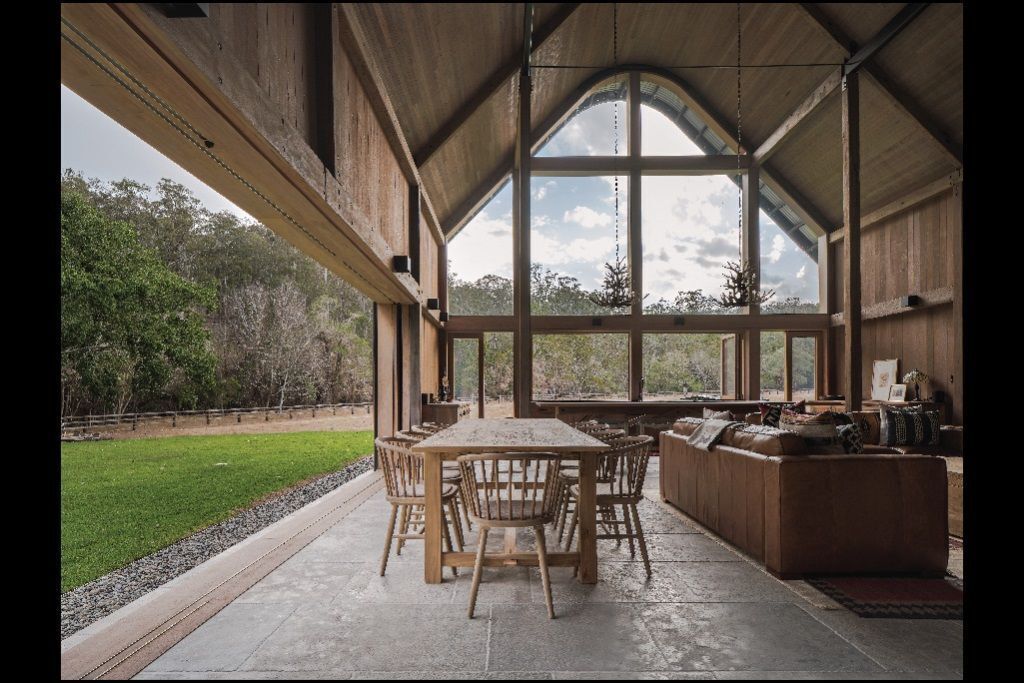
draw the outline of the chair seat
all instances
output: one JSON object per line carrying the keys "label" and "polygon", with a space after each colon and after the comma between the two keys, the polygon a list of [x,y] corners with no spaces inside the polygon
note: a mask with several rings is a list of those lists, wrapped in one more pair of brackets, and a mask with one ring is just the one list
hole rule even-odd
{"label": "chair seat", "polygon": [[[409,497],[386,496],[386,500],[390,503],[417,505],[425,505],[425,496]],[[447,483],[442,483],[442,501],[447,502],[447,500],[453,498],[458,493],[458,487],[453,484]]]}
{"label": "chair seat", "polygon": [[550,513],[545,511],[543,502],[538,500],[535,506],[529,500],[524,503],[517,500],[511,501],[505,500],[497,501],[492,499],[486,504],[481,500],[480,511],[483,516],[471,514],[472,520],[486,526],[495,527],[516,527],[521,526],[530,527],[549,523],[552,517]]}
{"label": "chair seat", "polygon": [[[613,491],[610,483],[606,483],[598,482],[596,488],[596,493],[598,500],[602,503],[601,499],[613,499],[617,501],[631,501],[638,502],[642,496],[636,496],[632,495],[627,492],[617,491]],[[577,498],[579,497],[579,484],[573,484],[570,488],[572,495]]]}

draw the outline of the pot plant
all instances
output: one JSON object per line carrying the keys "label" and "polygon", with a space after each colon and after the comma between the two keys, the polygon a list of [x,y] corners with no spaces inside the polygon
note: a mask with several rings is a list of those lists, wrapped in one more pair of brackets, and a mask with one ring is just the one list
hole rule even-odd
{"label": "pot plant", "polygon": [[914,395],[913,400],[923,400],[920,387],[921,384],[927,384],[930,380],[929,376],[923,372],[915,368],[904,375],[903,380],[905,384],[914,386]]}

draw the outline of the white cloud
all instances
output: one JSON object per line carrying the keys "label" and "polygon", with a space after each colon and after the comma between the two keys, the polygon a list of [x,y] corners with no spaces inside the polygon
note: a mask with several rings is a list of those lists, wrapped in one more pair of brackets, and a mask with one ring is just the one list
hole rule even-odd
{"label": "white cloud", "polygon": [[531,227],[535,229],[543,227],[549,225],[551,221],[550,217],[546,215],[533,215],[531,222]]}
{"label": "white cloud", "polygon": [[505,277],[512,277],[512,225],[510,212],[498,218],[493,218],[484,210],[471,220],[448,245],[448,253],[452,272],[463,280],[474,281],[485,275],[493,274]]}
{"label": "white cloud", "polygon": [[772,240],[771,249],[765,257],[772,263],[777,263],[786,249],[786,239],[780,234],[776,234]]}
{"label": "white cloud", "polygon": [[596,211],[586,206],[577,206],[570,211],[566,211],[563,217],[564,222],[576,223],[586,228],[590,228],[607,226],[611,224],[612,217],[605,213]]}
{"label": "white cloud", "polygon": [[804,264],[804,266],[803,264],[797,273],[796,272],[796,277],[801,279],[805,277],[806,273],[806,264]]}
{"label": "white cloud", "polygon": [[542,200],[546,196],[547,190],[547,186],[542,186],[533,193],[534,198],[538,200]]}

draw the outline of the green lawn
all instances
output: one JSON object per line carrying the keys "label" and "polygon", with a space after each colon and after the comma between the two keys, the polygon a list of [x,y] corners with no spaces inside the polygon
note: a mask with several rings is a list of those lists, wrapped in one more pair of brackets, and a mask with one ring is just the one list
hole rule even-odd
{"label": "green lawn", "polygon": [[309,432],[177,437],[62,444],[61,455],[61,591],[70,590],[170,544],[198,530],[225,519],[263,497],[311,477],[333,471],[373,450],[371,431],[352,432]]}

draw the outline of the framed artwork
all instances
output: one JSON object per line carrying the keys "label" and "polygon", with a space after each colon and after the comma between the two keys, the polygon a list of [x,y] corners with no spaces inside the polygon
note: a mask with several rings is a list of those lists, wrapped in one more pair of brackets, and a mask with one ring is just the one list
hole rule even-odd
{"label": "framed artwork", "polygon": [[876,400],[890,400],[890,387],[894,384],[897,377],[898,363],[898,359],[889,359],[885,360],[873,360],[872,371],[871,399]]}
{"label": "framed artwork", "polygon": [[904,402],[906,399],[907,384],[891,384],[888,400],[893,401]]}

